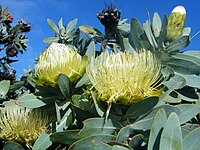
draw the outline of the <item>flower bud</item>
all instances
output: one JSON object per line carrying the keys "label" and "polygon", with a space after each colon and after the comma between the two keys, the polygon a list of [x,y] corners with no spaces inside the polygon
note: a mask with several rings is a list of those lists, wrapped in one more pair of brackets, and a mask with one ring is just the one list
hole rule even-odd
{"label": "flower bud", "polygon": [[186,15],[186,11],[184,7],[182,6],[178,6],[174,8],[168,19],[167,34],[167,40],[172,41],[181,37],[183,33],[184,24],[185,24]]}
{"label": "flower bud", "polygon": [[64,74],[69,77],[69,78],[72,83],[76,82],[85,72],[86,65],[87,63],[87,57],[83,57],[83,59],[77,52],[75,48],[69,45],[66,45],[54,42],[44,51],[39,55],[39,59],[36,64],[35,67],[36,79],[33,79],[36,84],[43,85],[48,85],[54,87],[56,87],[58,83],[58,78],[59,74]]}

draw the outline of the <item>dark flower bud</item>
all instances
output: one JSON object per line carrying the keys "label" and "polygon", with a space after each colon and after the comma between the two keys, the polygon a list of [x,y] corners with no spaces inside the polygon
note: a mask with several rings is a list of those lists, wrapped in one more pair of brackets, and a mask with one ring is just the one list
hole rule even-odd
{"label": "dark flower bud", "polygon": [[9,13],[5,16],[7,16],[7,20],[6,20],[8,23],[12,23],[13,19],[13,16]]}
{"label": "dark flower bud", "polygon": [[111,29],[117,26],[120,19],[121,12],[114,6],[112,5],[108,6],[106,6],[106,8],[102,11],[97,14],[97,18],[100,20],[101,24],[105,26],[105,28]]}
{"label": "dark flower bud", "polygon": [[22,32],[29,32],[31,29],[31,25],[23,20],[22,19],[17,23],[21,25],[21,27],[20,28]]}
{"label": "dark flower bud", "polygon": [[12,57],[17,56],[18,52],[18,51],[11,46],[9,46],[6,48],[6,52],[7,56]]}

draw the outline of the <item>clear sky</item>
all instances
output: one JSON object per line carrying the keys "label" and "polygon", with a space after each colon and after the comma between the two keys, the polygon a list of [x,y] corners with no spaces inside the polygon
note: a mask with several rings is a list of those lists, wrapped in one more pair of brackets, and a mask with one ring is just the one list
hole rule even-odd
{"label": "clear sky", "polygon": [[[0,0],[0,4],[4,7],[2,8],[8,7],[9,11],[14,17],[14,24],[21,18],[32,24],[32,30],[27,35],[29,39],[27,51],[22,55],[18,55],[19,62],[15,63],[14,67],[17,69],[17,73],[18,77],[23,74],[23,70],[26,69],[27,70],[29,66],[33,67],[34,60],[40,52],[44,50],[47,45],[41,41],[45,38],[53,36],[53,32],[51,30],[48,26],[47,21],[47,17],[57,23],[61,17],[62,17],[65,24],[74,19],[78,17],[78,25],[90,25],[95,27],[102,31],[103,31],[103,27],[96,17],[96,15],[100,10],[104,9],[105,3],[111,2],[111,0]],[[191,34],[192,36],[200,30],[200,17],[199,13],[200,9],[200,0],[139,0],[113,0],[116,5],[121,12],[121,19],[127,18],[129,23],[132,17],[137,17],[142,24],[147,19],[147,15],[146,10],[150,11],[151,19],[154,12],[158,12],[162,18],[165,13],[169,15],[174,7],[178,5],[183,5],[186,9],[187,13],[186,18],[186,26],[190,26],[192,30]],[[200,34],[192,40],[190,45],[185,49],[192,50],[200,50]]]}

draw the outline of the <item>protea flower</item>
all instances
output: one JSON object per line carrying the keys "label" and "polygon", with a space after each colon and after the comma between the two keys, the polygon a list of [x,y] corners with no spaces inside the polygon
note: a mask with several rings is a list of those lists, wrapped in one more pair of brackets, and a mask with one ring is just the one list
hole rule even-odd
{"label": "protea flower", "polygon": [[95,59],[93,58],[87,68],[87,73],[94,87],[97,91],[99,100],[105,101],[110,104],[111,103],[118,103],[122,104],[127,105],[133,104],[152,96],[159,96],[162,92],[163,79],[161,72],[161,65],[158,59],[149,51],[146,50],[142,50],[138,53],[129,54],[123,53],[117,53],[119,54],[110,53],[107,51],[103,53]]}
{"label": "protea flower", "polygon": [[182,36],[186,17],[186,11],[184,7],[182,6],[179,6],[175,7],[172,11],[172,12],[169,17],[168,21],[167,32],[167,39],[170,40],[174,40]]}
{"label": "protea flower", "polygon": [[0,117],[0,139],[12,141],[16,141],[17,142],[26,144],[31,145],[34,143],[43,131],[47,131],[48,119],[45,115],[40,112],[42,111],[33,111],[30,109],[21,107],[16,105],[17,106],[8,106],[1,110]]}
{"label": "protea flower", "polygon": [[63,74],[67,75],[72,83],[76,82],[85,72],[85,70],[87,62],[87,57],[83,57],[83,58],[78,54],[75,48],[69,45],[66,45],[58,43],[52,43],[48,48],[39,55],[39,59],[35,66],[35,68],[36,78],[32,79],[36,84],[44,85],[48,85],[54,87],[56,87],[59,74]]}

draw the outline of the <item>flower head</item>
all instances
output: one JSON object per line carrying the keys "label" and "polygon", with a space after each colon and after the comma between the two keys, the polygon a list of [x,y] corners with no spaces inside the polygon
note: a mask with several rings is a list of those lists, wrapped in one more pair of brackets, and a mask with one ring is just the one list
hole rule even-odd
{"label": "flower head", "polygon": [[172,12],[169,17],[168,21],[167,32],[167,39],[170,40],[174,40],[182,36],[186,17],[186,11],[184,7],[182,6],[179,6],[175,7],[172,11]]}
{"label": "flower head", "polygon": [[16,105],[17,106],[8,106],[1,110],[0,119],[0,139],[2,139],[6,141],[9,140],[9,141],[12,140],[18,142],[27,144],[32,145],[36,141],[39,136],[43,131],[47,131],[48,120],[46,116],[39,111],[33,111],[30,109],[21,107]]}
{"label": "flower head", "polygon": [[37,83],[35,84],[48,85],[53,87],[57,86],[57,83],[59,74],[63,74],[67,75],[72,83],[75,82],[84,74],[87,62],[87,58],[85,57],[82,58],[77,52],[75,48],[69,45],[67,45],[56,43],[52,43],[48,48],[39,55],[39,59],[35,66],[35,72],[37,76],[35,80],[33,81]]}
{"label": "flower head", "polygon": [[133,103],[136,103],[148,97],[155,96],[159,96],[162,92],[162,87],[163,79],[161,73],[161,65],[158,59],[149,51],[142,50],[138,53],[129,54],[123,53],[114,54],[107,51],[103,53],[95,59],[93,58],[87,68],[87,73],[95,89],[97,90],[99,99],[108,103],[120,103],[125,105],[129,105]]}

